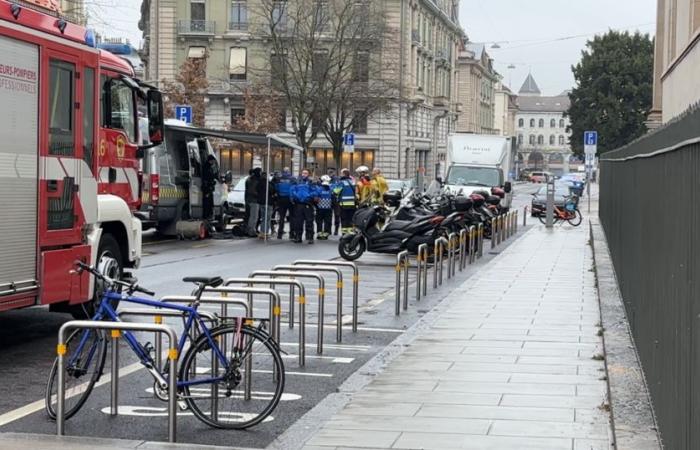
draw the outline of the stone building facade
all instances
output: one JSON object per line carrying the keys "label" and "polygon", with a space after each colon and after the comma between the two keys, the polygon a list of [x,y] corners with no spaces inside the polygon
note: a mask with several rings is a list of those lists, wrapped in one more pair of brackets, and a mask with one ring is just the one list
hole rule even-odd
{"label": "stone building facade", "polygon": [[486,51],[484,44],[477,44],[466,42],[461,47],[457,61],[457,100],[462,105],[457,121],[457,131],[464,133],[487,134],[496,134],[495,119],[495,105],[496,87],[499,81],[499,76],[493,68],[493,61]]}
{"label": "stone building facade", "polygon": [[[444,161],[447,133],[454,131],[457,112],[455,93],[456,54],[463,33],[458,23],[459,0],[382,0],[394,38],[381,51],[400,57],[386,59],[396,62],[395,67],[383,67],[395,71],[402,93],[393,111],[378,114],[368,119],[366,129],[357,135],[355,153],[343,155],[342,166],[352,168],[363,165],[380,167],[390,178],[414,178],[440,170],[439,162]],[[157,82],[174,79],[180,65],[186,58],[208,53],[207,74],[210,84],[207,97],[206,126],[221,129],[232,122],[232,118],[244,111],[242,91],[258,74],[270,71],[270,50],[268,44],[249,32],[258,17],[253,11],[260,0],[233,0],[226,2],[210,0],[148,0],[149,4],[142,9],[148,79]],[[252,152],[231,147],[221,153],[223,167],[242,174],[253,165]],[[313,161],[318,174],[334,165],[330,144],[320,135],[307,156],[307,161]],[[275,168],[290,164],[289,155],[282,154],[274,163]]]}
{"label": "stone building facade", "polygon": [[564,114],[569,109],[570,101],[567,92],[557,96],[543,96],[533,77],[530,73],[519,92],[518,99],[518,111],[516,115],[516,128],[518,151],[518,165],[520,169],[526,168],[544,170],[548,170],[557,174],[569,171],[569,161],[572,154],[570,143],[569,119]]}
{"label": "stone building facade", "polygon": [[512,137],[516,137],[516,117],[518,110],[518,96],[500,81],[496,85],[495,90],[494,113],[494,133],[502,136]]}

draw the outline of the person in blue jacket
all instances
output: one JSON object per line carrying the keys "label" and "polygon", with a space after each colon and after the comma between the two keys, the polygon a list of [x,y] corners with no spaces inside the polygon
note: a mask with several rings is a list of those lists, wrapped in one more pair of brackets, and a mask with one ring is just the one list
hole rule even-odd
{"label": "person in blue jacket", "polygon": [[323,175],[321,178],[321,182],[317,189],[316,216],[317,234],[318,240],[327,240],[331,233],[331,229],[333,214],[333,209],[335,205],[334,198],[334,194],[331,185],[331,177],[327,175]]}
{"label": "person in blue jacket", "polygon": [[293,214],[293,230],[295,243],[301,243],[304,230],[309,244],[314,244],[314,206],[317,195],[317,188],[310,178],[310,172],[304,168],[296,184],[292,186],[290,193],[291,199],[294,205]]}
{"label": "person in blue jacket", "polygon": [[289,216],[290,230],[290,239],[294,239],[293,232],[293,209],[291,197],[291,189],[296,184],[296,180],[292,175],[289,167],[285,167],[279,177],[275,178],[274,184],[277,195],[277,207],[279,215],[277,238],[282,239],[284,232],[285,222]]}

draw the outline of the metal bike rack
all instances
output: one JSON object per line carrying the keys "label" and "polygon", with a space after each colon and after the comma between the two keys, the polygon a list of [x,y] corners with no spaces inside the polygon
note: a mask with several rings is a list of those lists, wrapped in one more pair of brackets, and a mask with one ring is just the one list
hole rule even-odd
{"label": "metal bike rack", "polygon": [[527,218],[528,206],[526,205],[523,210],[523,227],[527,226]]}
{"label": "metal bike rack", "polygon": [[283,270],[290,271],[302,271],[307,272],[314,271],[335,273],[336,279],[337,298],[336,303],[337,311],[336,315],[337,319],[336,334],[336,340],[338,343],[342,342],[342,321],[343,299],[343,275],[341,270],[335,267],[326,267],[319,265],[315,266],[307,265],[279,265],[272,268],[275,271]]}
{"label": "metal bike rack", "polygon": [[291,279],[273,278],[264,279],[258,278],[229,278],[223,284],[227,287],[234,284],[244,284],[250,286],[257,284],[264,284],[272,286],[279,285],[285,285],[290,286],[291,294],[290,298],[289,325],[289,329],[293,328],[294,316],[294,302],[296,298],[294,288],[298,289],[299,293],[298,299],[299,301],[299,313],[300,317],[299,338],[298,338],[300,350],[298,356],[299,364],[300,368],[305,366],[305,351],[306,337],[305,333],[306,319],[305,309],[306,299],[305,286],[300,281]]}
{"label": "metal bike rack", "polygon": [[408,273],[410,264],[409,261],[409,252],[405,250],[398,253],[396,257],[396,264],[395,268],[396,274],[395,299],[395,315],[399,317],[401,308],[401,291],[402,289],[401,282],[402,270],[403,272],[404,283],[403,290],[403,309],[407,311],[408,305]]}
{"label": "metal bike rack", "polygon": [[466,267],[466,264],[469,253],[468,244],[469,246],[469,237],[468,239],[469,231],[466,229],[461,229],[459,235],[459,243],[460,247],[459,260],[459,272],[463,271]]}
{"label": "metal bike rack", "polygon": [[[322,354],[323,348],[324,307],[325,297],[325,281],[322,275],[314,273],[306,272],[263,270],[258,270],[249,274],[249,278],[256,278],[262,276],[266,276],[273,279],[278,276],[282,276],[294,278],[312,278],[318,281],[319,286],[318,291],[318,300],[319,304],[318,309],[317,351],[318,354]],[[299,295],[299,304],[305,304],[306,300],[305,296]],[[290,319],[292,319],[292,315],[290,312]],[[304,319],[304,323],[303,327],[305,327],[305,317]]]}
{"label": "metal bike rack", "polygon": [[312,260],[296,260],[292,265],[321,265],[341,267],[351,268],[353,272],[352,281],[352,293],[353,297],[352,302],[352,331],[357,333],[358,321],[358,313],[359,303],[358,299],[359,293],[359,283],[360,279],[359,270],[357,264],[349,261],[334,261]]}
{"label": "metal bike rack", "polygon": [[472,225],[468,228],[469,250],[469,265],[473,264],[476,260],[477,254],[478,238],[477,233],[477,227]]}
{"label": "metal bike rack", "polygon": [[479,223],[477,229],[477,235],[478,251],[478,255],[476,255],[480,258],[483,257],[483,253],[484,233],[484,227],[483,223]]}
{"label": "metal bike rack", "polygon": [[518,230],[519,222],[519,213],[518,209],[513,211],[514,215],[514,234],[517,234]]}
{"label": "metal bike rack", "polygon": [[67,352],[66,339],[69,330],[78,329],[112,330],[112,364],[111,373],[112,393],[110,413],[117,414],[119,370],[118,357],[118,339],[122,331],[138,331],[155,332],[166,334],[169,339],[169,349],[168,353],[170,361],[168,380],[168,441],[172,443],[176,442],[176,423],[178,351],[177,347],[178,341],[176,333],[172,327],[160,324],[146,324],[82,320],[66,322],[59,328],[57,350],[57,372],[58,378],[56,419],[58,436],[63,436],[65,431],[65,356]]}
{"label": "metal bike rack", "polygon": [[448,239],[449,244],[448,247],[448,255],[451,255],[451,258],[448,257],[448,279],[456,276],[457,256],[459,254],[461,255],[460,237],[458,233],[454,232],[449,234]]}
{"label": "metal bike rack", "polygon": [[491,249],[494,249],[496,245],[496,241],[498,233],[498,222],[497,218],[493,218],[492,220],[491,218]]}
{"label": "metal bike rack", "polygon": [[419,301],[422,296],[427,296],[427,277],[429,253],[429,248],[427,244],[420,244],[417,250],[416,265],[417,269],[416,280],[416,300]]}
{"label": "metal bike rack", "polygon": [[434,288],[438,288],[438,270],[439,272],[439,285],[442,285],[443,279],[443,254],[445,246],[449,245],[448,241],[443,237],[438,237],[434,242],[434,261],[433,284]]}
{"label": "metal bike rack", "polygon": [[507,215],[502,215],[501,218],[501,235],[499,240],[499,244],[500,243],[504,242],[507,238],[508,228],[507,230],[508,225],[507,220]]}

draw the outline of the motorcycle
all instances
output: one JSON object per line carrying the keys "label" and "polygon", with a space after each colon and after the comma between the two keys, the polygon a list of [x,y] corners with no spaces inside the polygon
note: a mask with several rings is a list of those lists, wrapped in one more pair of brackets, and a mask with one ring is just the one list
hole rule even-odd
{"label": "motorcycle", "polygon": [[424,244],[432,245],[439,236],[446,235],[444,230],[440,225],[446,220],[444,216],[437,215],[418,217],[411,220],[389,220],[381,229],[379,224],[386,221],[390,218],[391,212],[383,206],[367,206],[358,210],[353,217],[354,231],[343,236],[339,243],[339,253],[345,260],[353,261],[361,257],[365,251],[388,254],[397,254],[405,249],[412,253],[416,253],[419,245]]}

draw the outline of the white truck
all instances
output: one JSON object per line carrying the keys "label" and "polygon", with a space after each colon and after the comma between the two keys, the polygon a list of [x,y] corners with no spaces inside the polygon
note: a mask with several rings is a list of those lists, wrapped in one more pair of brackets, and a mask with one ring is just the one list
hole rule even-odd
{"label": "white truck", "polygon": [[510,172],[513,161],[513,138],[490,135],[462,134],[454,134],[448,137],[447,158],[447,170],[444,182],[444,188],[448,191],[456,194],[460,192],[465,195],[469,195],[475,191],[484,190],[489,190],[494,187],[501,187],[507,192],[501,206],[510,207],[512,200],[512,187],[510,179]]}

